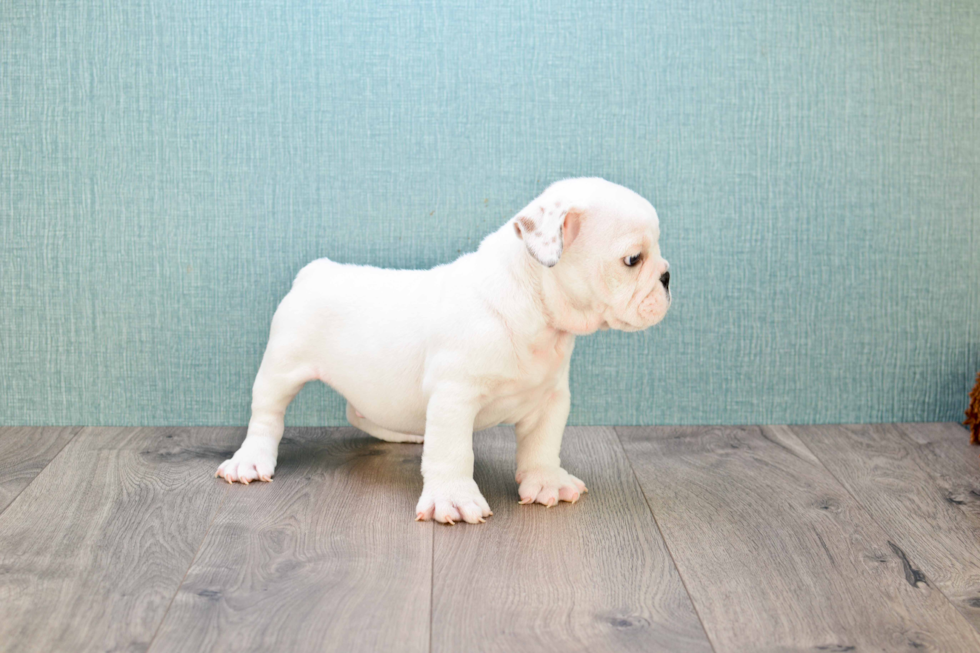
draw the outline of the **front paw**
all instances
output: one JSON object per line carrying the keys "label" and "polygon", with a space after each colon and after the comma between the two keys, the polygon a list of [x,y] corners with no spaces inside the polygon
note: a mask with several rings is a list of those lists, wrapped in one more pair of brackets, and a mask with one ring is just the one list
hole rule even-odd
{"label": "front paw", "polygon": [[275,453],[253,448],[243,447],[236,452],[232,458],[223,462],[219,467],[215,475],[224,479],[229,483],[240,482],[247,485],[251,481],[260,480],[266,482],[271,481],[276,466],[277,458]]}
{"label": "front paw", "polygon": [[549,507],[556,505],[559,501],[576,502],[582,494],[588,491],[584,483],[579,479],[571,475],[560,467],[538,467],[518,471],[516,477],[519,487],[520,504],[528,504],[536,502]]}
{"label": "front paw", "polygon": [[493,514],[473,479],[469,478],[460,478],[440,481],[427,480],[416,508],[416,520],[423,521],[430,519],[451,525],[461,520],[471,523],[483,523],[487,517]]}

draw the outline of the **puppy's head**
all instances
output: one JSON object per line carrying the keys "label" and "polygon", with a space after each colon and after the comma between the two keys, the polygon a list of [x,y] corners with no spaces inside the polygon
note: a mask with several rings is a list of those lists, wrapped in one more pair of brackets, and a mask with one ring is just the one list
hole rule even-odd
{"label": "puppy's head", "polygon": [[659,245],[660,228],[657,213],[649,202],[629,189],[598,178],[565,179],[552,185],[512,219],[513,229],[524,242],[528,255],[545,268],[542,278],[542,295],[558,326],[574,333],[586,333],[605,327],[634,332],[650,327],[662,320],[671,305],[669,263],[662,257]]}

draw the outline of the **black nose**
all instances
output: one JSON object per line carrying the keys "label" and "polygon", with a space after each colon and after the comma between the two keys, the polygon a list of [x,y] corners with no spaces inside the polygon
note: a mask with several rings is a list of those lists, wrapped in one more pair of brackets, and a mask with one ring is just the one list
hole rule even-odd
{"label": "black nose", "polygon": [[670,289],[669,288],[670,274],[668,270],[661,275],[660,280],[666,290]]}

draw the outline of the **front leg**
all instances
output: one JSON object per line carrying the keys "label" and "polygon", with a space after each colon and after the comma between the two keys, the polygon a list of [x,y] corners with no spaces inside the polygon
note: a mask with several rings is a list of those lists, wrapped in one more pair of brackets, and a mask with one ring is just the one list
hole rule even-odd
{"label": "front leg", "polygon": [[479,408],[476,398],[461,388],[452,386],[436,388],[428,402],[421,469],[424,481],[423,490],[416,509],[417,520],[423,521],[433,518],[439,522],[450,524],[463,520],[469,523],[482,523],[492,512],[473,479],[474,457],[472,444],[474,420]]}
{"label": "front leg", "polygon": [[570,394],[567,388],[562,388],[549,394],[537,410],[524,418],[515,425],[517,440],[517,470],[516,479],[519,484],[520,503],[525,504],[537,502],[550,508],[560,501],[575,502],[588,490],[581,480],[571,475],[560,466],[559,452],[570,406]]}

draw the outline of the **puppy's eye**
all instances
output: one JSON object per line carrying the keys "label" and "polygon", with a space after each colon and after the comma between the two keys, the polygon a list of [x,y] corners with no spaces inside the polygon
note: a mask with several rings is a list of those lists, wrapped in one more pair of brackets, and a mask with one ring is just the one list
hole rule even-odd
{"label": "puppy's eye", "polygon": [[642,260],[642,254],[636,254],[626,257],[624,260],[625,265],[628,267],[633,267]]}

